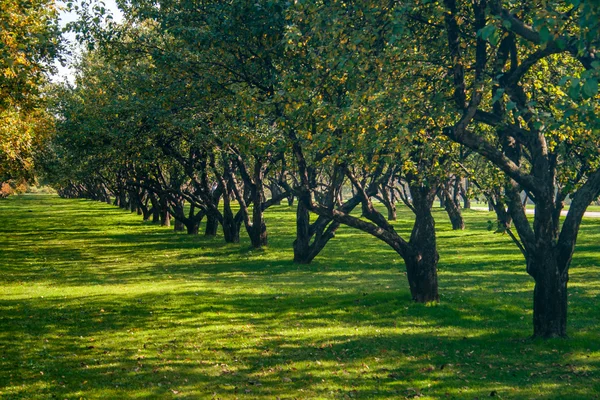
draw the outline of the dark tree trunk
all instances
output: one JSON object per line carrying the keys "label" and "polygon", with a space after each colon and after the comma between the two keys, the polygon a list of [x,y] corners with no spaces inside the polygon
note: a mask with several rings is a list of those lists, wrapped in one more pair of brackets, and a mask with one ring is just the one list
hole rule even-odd
{"label": "dark tree trunk", "polygon": [[263,206],[265,199],[263,179],[263,172],[262,165],[257,159],[254,169],[254,180],[253,185],[251,188],[251,192],[253,205],[252,216],[252,224],[250,237],[252,245],[255,248],[267,247],[268,243],[267,227],[264,218]]}
{"label": "dark tree trunk", "polygon": [[[268,186],[271,193],[271,198],[276,198],[280,196],[282,192],[281,188],[279,186],[276,182],[271,182],[269,186]],[[275,205],[279,205],[281,204],[281,200],[278,200],[273,203]]]}
{"label": "dark tree trunk", "polygon": [[457,203],[450,194],[447,188],[445,188],[443,196],[445,209],[450,219],[453,230],[464,230],[465,226],[463,217],[459,207]]}
{"label": "dark tree trunk", "polygon": [[394,203],[390,203],[390,205],[388,206],[386,206],[388,213],[388,220],[392,221],[396,221],[397,219],[397,213],[396,206]]}
{"label": "dark tree trunk", "polygon": [[130,191],[129,194],[129,208],[131,212],[136,212],[138,209],[138,198],[137,194],[132,191]]}
{"label": "dark tree trunk", "polygon": [[150,209],[147,207],[144,208],[146,209],[142,209],[143,213],[143,221],[147,221],[149,220],[151,215],[152,215],[152,209]]}
{"label": "dark tree trunk", "polygon": [[537,272],[535,278],[535,283],[533,305],[533,313],[534,337],[550,338],[555,337],[566,337],[567,315],[567,293],[568,271],[561,274],[557,265],[556,258],[551,254],[530,255],[528,262]]}
{"label": "dark tree trunk", "polygon": [[219,224],[217,217],[212,215],[208,215],[207,217],[207,221],[205,229],[205,236],[213,237],[217,235],[218,228]]}
{"label": "dark tree trunk", "polygon": [[186,227],[184,223],[176,218],[175,217],[174,226],[174,231],[182,231],[186,230]]}
{"label": "dark tree trunk", "polygon": [[119,194],[119,207],[125,209],[129,208],[128,207],[128,205],[125,191],[123,190],[121,190]]}
{"label": "dark tree trunk", "polygon": [[294,263],[307,264],[313,260],[309,256],[311,234],[310,236],[310,217],[309,210],[305,207],[304,202],[300,201],[297,208],[296,215],[296,238],[293,244],[294,254]]}
{"label": "dark tree trunk", "polygon": [[469,178],[464,178],[464,184],[460,183],[460,194],[463,200],[463,208],[466,209],[470,209],[471,207],[471,201],[468,195],[469,193],[469,189],[470,183]]}
{"label": "dark tree trunk", "polygon": [[200,221],[191,221],[186,224],[187,235],[188,234],[197,235],[199,232]]}
{"label": "dark tree trunk", "polygon": [[419,187],[411,186],[410,188],[415,219],[409,243],[411,249],[409,254],[405,258],[408,279],[412,297],[414,301],[423,303],[439,301],[438,287],[437,268],[439,257],[436,243],[435,222],[431,212],[435,191],[426,187]]}
{"label": "dark tree trunk", "polygon": [[291,195],[287,197],[288,206],[293,206],[294,202],[295,195]]}
{"label": "dark tree trunk", "polygon": [[395,221],[397,218],[395,200],[394,202],[393,190],[389,190],[385,185],[380,185],[379,192],[382,197],[378,197],[378,198],[382,204],[386,207],[387,213],[387,219],[390,221]]}
{"label": "dark tree trunk", "polygon": [[239,236],[240,224],[238,224],[233,216],[229,217],[224,216],[222,225],[225,243],[239,243],[240,238]]}
{"label": "dark tree trunk", "polygon": [[159,207],[153,207],[152,210],[152,223],[160,223],[161,218],[160,209]]}
{"label": "dark tree trunk", "polygon": [[167,202],[167,200],[161,198],[160,201],[161,208],[160,209],[160,216],[161,226],[171,227],[170,226],[170,214]]}
{"label": "dark tree trunk", "polygon": [[[302,200],[298,204],[296,224],[297,229],[296,238],[294,242],[294,262],[301,264],[309,264],[324,248],[330,239],[334,238],[337,230],[341,224],[333,219],[320,215],[314,223],[310,225],[310,215]],[[343,204],[339,209],[344,212],[349,213],[360,204],[360,197],[356,195]]]}
{"label": "dark tree trunk", "polygon": [[429,255],[420,251],[417,255],[407,257],[405,261],[407,272],[407,276],[412,298],[415,302],[424,303],[435,302],[439,302],[437,274],[437,253]]}
{"label": "dark tree trunk", "polygon": [[[237,222],[231,208],[231,201],[229,193],[231,191],[224,190],[223,201],[224,199],[223,210],[223,219],[221,224],[223,229],[224,239],[226,243],[239,243],[240,238],[239,235],[239,231],[241,227],[241,223]],[[224,189],[226,188],[225,183],[223,183]]]}
{"label": "dark tree trunk", "polygon": [[155,195],[156,194],[150,194],[150,199],[151,207],[149,211],[152,215],[152,223],[159,223],[160,221],[160,206],[158,200]]}

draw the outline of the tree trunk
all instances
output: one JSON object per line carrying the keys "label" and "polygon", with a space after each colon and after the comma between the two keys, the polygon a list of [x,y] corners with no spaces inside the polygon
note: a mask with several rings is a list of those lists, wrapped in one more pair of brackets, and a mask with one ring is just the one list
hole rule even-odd
{"label": "tree trunk", "polygon": [[239,243],[240,238],[239,235],[239,231],[240,225],[236,223],[235,219],[232,215],[230,218],[224,216],[223,223],[222,223],[224,238],[226,243]]}
{"label": "tree trunk", "polygon": [[405,258],[408,280],[412,298],[415,302],[424,303],[439,301],[438,289],[437,270],[438,255],[437,252],[430,254],[420,251],[416,255]]}
{"label": "tree trunk", "polygon": [[294,263],[307,264],[313,260],[309,258],[310,242],[311,235],[310,234],[310,217],[309,212],[302,201],[298,202],[296,217],[296,238],[293,244],[294,256]]}
{"label": "tree trunk", "polygon": [[138,208],[138,200],[137,195],[130,191],[129,194],[129,206],[130,212],[137,212]]}
{"label": "tree trunk", "polygon": [[218,230],[218,226],[219,226],[218,220],[215,216],[209,215],[207,215],[207,221],[205,229],[205,236],[213,237],[216,236]]}
{"label": "tree trunk", "polygon": [[406,264],[407,272],[407,276],[413,300],[420,303],[435,302],[439,302],[437,268],[439,257],[436,243],[435,222],[431,210],[434,198],[434,191],[426,187],[417,187],[411,186],[410,188],[415,216],[415,220],[411,234],[409,243],[411,248],[411,253],[404,259]]}
{"label": "tree trunk", "polygon": [[464,230],[465,226],[464,220],[462,214],[458,205],[450,194],[448,189],[444,189],[444,195],[443,193],[444,203],[445,209],[450,219],[453,230]]}
{"label": "tree trunk", "polygon": [[533,308],[533,313],[534,337],[548,338],[559,337],[566,337],[567,313],[567,292],[568,272],[566,271],[561,275],[555,258],[552,251],[539,254],[529,255],[528,265],[528,269],[535,271],[534,276],[535,282]]}
{"label": "tree trunk", "polygon": [[175,217],[174,227],[174,231],[184,231],[186,228],[184,223],[176,218]]}
{"label": "tree trunk", "polygon": [[160,214],[161,222],[161,226],[171,227],[170,226],[170,214],[168,206],[166,202],[166,199],[161,199],[160,201],[161,205]]}
{"label": "tree trunk", "polygon": [[388,213],[388,220],[392,221],[396,221],[397,219],[397,215],[396,206],[394,203],[390,203],[388,207],[386,204],[386,206]]}
{"label": "tree trunk", "polygon": [[252,216],[252,223],[250,239],[253,247],[258,249],[268,245],[267,227],[264,219],[263,204],[265,200],[262,165],[257,161],[254,168],[254,184],[251,191],[253,205]]}
{"label": "tree trunk", "polygon": [[186,224],[187,234],[197,235],[199,232],[200,221],[191,221]]}
{"label": "tree trunk", "polygon": [[[269,189],[271,193],[271,198],[274,198],[279,197],[282,191],[278,184],[274,182],[271,182],[269,186]],[[279,200],[273,203],[275,205],[280,205],[281,203],[281,201]]]}
{"label": "tree trunk", "polygon": [[152,223],[159,223],[160,221],[160,207],[157,199],[155,195],[150,193],[150,197],[151,207],[149,211],[152,215]]}
{"label": "tree trunk", "polygon": [[463,199],[463,208],[466,209],[470,209],[471,207],[471,200],[468,195],[469,194],[469,190],[470,184],[469,178],[464,178],[464,185],[460,183],[460,194]]}

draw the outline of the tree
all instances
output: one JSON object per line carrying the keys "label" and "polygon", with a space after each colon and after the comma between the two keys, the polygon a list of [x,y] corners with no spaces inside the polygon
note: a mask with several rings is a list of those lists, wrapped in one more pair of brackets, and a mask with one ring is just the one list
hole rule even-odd
{"label": "tree", "polygon": [[[526,259],[527,271],[535,281],[534,298],[534,336],[546,338],[567,336],[567,285],[570,265],[582,217],[587,207],[600,193],[600,168],[598,110],[598,80],[600,73],[600,63],[596,60],[599,41],[596,16],[598,9],[593,2],[529,2],[512,5],[495,0],[475,2],[469,5],[450,0],[444,0],[444,9],[437,12],[444,15],[447,57],[458,116],[455,123],[442,131],[446,136],[480,154],[502,170],[507,178],[504,188],[509,212],[518,234],[514,239]],[[520,195],[523,190],[535,205],[533,221],[529,222]],[[567,195],[573,199],[564,222],[559,218]]]}
{"label": "tree", "polygon": [[43,106],[40,102],[40,89],[45,81],[45,73],[51,70],[51,63],[58,54],[59,48],[59,31],[57,23],[57,14],[53,0],[0,0],[0,7],[0,78],[0,185],[13,185],[32,180],[34,176],[34,153],[52,129],[50,115],[43,111]]}

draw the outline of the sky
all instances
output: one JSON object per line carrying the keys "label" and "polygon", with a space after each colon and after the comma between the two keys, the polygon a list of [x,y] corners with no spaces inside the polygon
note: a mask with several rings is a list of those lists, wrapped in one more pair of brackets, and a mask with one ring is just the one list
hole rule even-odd
{"label": "sky", "polygon": [[[56,82],[66,81],[73,82],[74,80],[74,75],[73,71],[68,64],[72,63],[75,59],[76,55],[80,54],[80,45],[76,42],[74,33],[69,32],[64,34],[64,36],[68,42],[67,46],[71,51],[72,55],[66,57],[68,65],[64,66],[57,62],[56,64],[57,73],[52,76],[51,79]],[[56,2],[62,10],[59,15],[60,26],[65,27],[70,22],[77,20],[77,14],[74,12],[68,12],[65,10],[67,2],[60,0]],[[121,22],[123,17],[114,0],[103,0],[97,2],[103,3],[105,7],[113,16],[114,22]]]}

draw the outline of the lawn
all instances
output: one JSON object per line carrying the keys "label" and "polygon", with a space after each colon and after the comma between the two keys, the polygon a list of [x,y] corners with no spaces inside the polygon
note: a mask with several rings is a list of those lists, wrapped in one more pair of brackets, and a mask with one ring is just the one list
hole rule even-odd
{"label": "lawn", "polygon": [[[422,398],[579,399],[600,397],[600,225],[600,219],[585,219],[570,278],[569,340],[532,341],[532,281],[526,274],[522,257],[506,236],[487,231],[487,221],[494,216],[482,211],[465,211],[467,230],[452,232],[445,213],[436,209],[439,252],[440,305],[412,304],[400,257],[378,240],[346,227],[311,265],[293,265],[291,248],[294,237],[294,209],[282,205],[266,211],[271,246],[265,251],[251,250],[245,237],[239,245],[226,245],[221,238],[193,237],[141,221],[141,217],[105,204],[40,195],[12,197],[0,202],[0,396],[4,399],[77,399],[172,398],[271,399]],[[398,231],[408,232],[412,215],[404,208],[399,209]]]}

